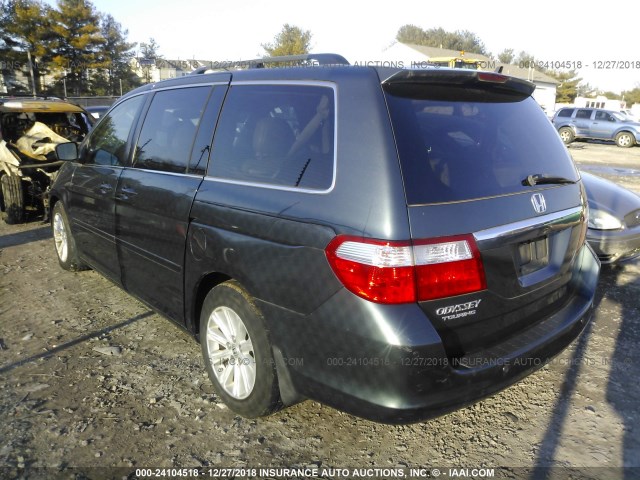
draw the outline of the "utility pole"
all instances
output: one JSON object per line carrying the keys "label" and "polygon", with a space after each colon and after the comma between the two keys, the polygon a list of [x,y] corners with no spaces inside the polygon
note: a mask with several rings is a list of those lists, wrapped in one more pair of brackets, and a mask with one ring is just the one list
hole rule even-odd
{"label": "utility pole", "polygon": [[32,90],[33,96],[35,99],[36,95],[36,86],[34,72],[32,60],[31,55],[29,50],[27,50],[27,54],[29,65],[30,73],[32,84]]}

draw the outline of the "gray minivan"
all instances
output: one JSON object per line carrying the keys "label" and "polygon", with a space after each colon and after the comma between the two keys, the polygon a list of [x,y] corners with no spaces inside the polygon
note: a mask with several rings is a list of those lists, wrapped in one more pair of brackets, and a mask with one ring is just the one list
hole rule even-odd
{"label": "gray minivan", "polygon": [[587,203],[580,177],[565,147],[531,95],[533,84],[497,73],[437,68],[414,70],[350,66],[338,56],[304,56],[309,66],[292,66],[293,57],[276,68],[251,68],[193,75],[140,87],[121,98],[82,144],[61,144],[57,155],[66,161],[51,192],[53,234],[60,265],[68,271],[91,267],[200,339],[207,370],[219,397],[234,411],[249,417],[264,415],[308,397],[371,420],[392,423],[419,421],[464,406],[508,386],[537,369],[572,342],[589,321],[600,265],[586,241]]}

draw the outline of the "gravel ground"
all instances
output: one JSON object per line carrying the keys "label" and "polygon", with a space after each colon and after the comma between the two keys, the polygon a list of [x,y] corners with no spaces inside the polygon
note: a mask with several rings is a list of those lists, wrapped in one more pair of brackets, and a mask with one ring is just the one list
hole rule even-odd
{"label": "gravel ground", "polygon": [[[0,223],[0,466],[1,478],[132,478],[138,468],[301,468],[314,469],[345,468],[369,476],[391,476],[393,472],[372,469],[439,467],[442,477],[480,478],[484,472],[471,469],[495,468],[495,477],[556,478],[640,478],[640,384],[636,368],[640,365],[640,260],[603,269],[594,319],[582,336],[550,364],[514,386],[472,406],[428,422],[404,426],[387,426],[364,421],[309,400],[264,419],[248,420],[234,415],[219,402],[204,372],[199,346],[190,336],[131,297],[94,272],[68,273],[58,267],[48,226],[34,218],[26,225],[10,226]],[[640,147],[625,149],[598,143],[575,143],[569,148],[579,166],[617,181],[640,194]],[[212,471],[213,476],[241,478],[245,475]],[[327,478],[345,478],[340,472],[323,472]],[[416,476],[435,476],[429,469]],[[276,471],[271,477],[292,476]],[[267,472],[256,471],[255,477],[263,478]]]}

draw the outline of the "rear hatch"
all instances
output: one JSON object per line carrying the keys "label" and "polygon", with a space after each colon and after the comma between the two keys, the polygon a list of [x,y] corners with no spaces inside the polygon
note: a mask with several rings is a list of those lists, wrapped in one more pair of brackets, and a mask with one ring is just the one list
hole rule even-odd
{"label": "rear hatch", "polygon": [[450,358],[461,358],[497,345],[543,321],[571,301],[575,258],[584,244],[586,229],[586,203],[578,172],[557,133],[531,95],[534,85],[528,82],[488,72],[435,69],[398,72],[382,82],[395,135],[405,186],[415,261],[417,266],[418,298],[421,307],[438,330]]}

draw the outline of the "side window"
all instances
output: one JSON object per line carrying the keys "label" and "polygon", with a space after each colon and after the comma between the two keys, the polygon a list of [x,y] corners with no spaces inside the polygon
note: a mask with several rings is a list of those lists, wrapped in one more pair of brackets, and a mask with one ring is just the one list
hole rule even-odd
{"label": "side window", "polygon": [[579,119],[590,119],[592,112],[592,110],[579,109],[576,114],[576,118]]}
{"label": "side window", "polygon": [[310,85],[236,85],[229,88],[214,139],[211,160],[208,174],[213,177],[250,183],[276,185],[291,188],[326,190],[332,186],[335,160],[334,143],[335,109],[334,90],[329,87]]}
{"label": "side window", "polygon": [[615,121],[615,120],[612,115],[611,116],[608,112],[598,111],[597,111],[595,115],[595,120],[606,121],[611,122]]}
{"label": "side window", "polygon": [[211,86],[167,90],[158,92],[154,96],[146,115],[137,143],[134,156],[133,166],[137,168],[179,173],[186,173],[194,137],[211,88]]}
{"label": "side window", "polygon": [[227,88],[225,84],[224,86],[215,86],[201,120],[192,151],[189,166],[189,172],[204,176],[209,158],[211,144],[216,123]]}
{"label": "side window", "polygon": [[574,111],[574,109],[564,109],[559,112],[558,117],[571,117]]}
{"label": "side window", "polygon": [[127,160],[127,141],[131,128],[144,101],[144,95],[138,95],[122,102],[111,111],[109,115],[103,118],[90,135],[86,148],[86,152],[81,155],[86,158],[86,163],[91,164],[110,166],[124,166]]}

